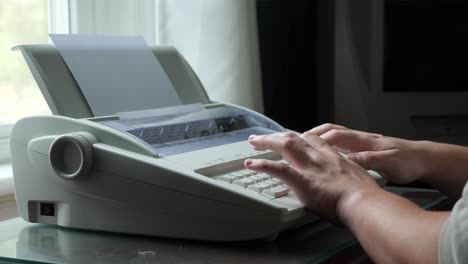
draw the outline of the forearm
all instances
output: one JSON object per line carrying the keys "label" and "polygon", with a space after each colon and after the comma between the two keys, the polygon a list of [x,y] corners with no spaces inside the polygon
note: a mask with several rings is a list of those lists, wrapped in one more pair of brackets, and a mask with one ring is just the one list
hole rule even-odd
{"label": "forearm", "polygon": [[428,183],[453,198],[459,198],[466,182],[468,178],[468,148],[460,146],[433,142],[421,141],[420,143],[425,153],[423,156],[425,156],[427,166],[426,171],[422,177],[421,180]]}
{"label": "forearm", "polygon": [[380,189],[374,190],[362,192],[356,192],[350,195],[340,204],[339,209],[340,218],[343,222],[356,236],[370,257],[377,263],[438,263],[438,243],[443,224],[448,216],[449,212],[431,212],[425,211],[406,199]]}

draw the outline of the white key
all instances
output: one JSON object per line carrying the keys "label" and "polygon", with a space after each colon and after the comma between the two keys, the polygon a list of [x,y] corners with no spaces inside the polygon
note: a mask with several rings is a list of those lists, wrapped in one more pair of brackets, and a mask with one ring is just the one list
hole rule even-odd
{"label": "white key", "polygon": [[287,208],[288,212],[293,213],[297,212],[302,211],[305,209],[303,204],[299,201],[295,199],[291,198],[287,196],[282,196],[284,197],[281,197],[274,199],[271,200],[271,203]]}
{"label": "white key", "polygon": [[222,175],[217,178],[219,180],[224,181],[230,183],[231,183],[236,180],[237,180],[237,177],[235,176],[231,176],[233,175],[225,174],[227,175]]}
{"label": "white key", "polygon": [[248,178],[253,180],[258,183],[259,182],[263,181],[262,180],[260,177],[256,176],[252,176],[248,177]]}
{"label": "white key", "polygon": [[247,188],[253,191],[261,193],[263,191],[271,187],[272,186],[268,184],[263,182],[259,182],[261,183],[257,183],[249,186]]}
{"label": "white key", "polygon": [[244,178],[245,176],[243,173],[239,172],[233,172],[228,175],[230,175],[234,176],[238,179]]}
{"label": "white key", "polygon": [[247,177],[253,175],[253,171],[247,170],[243,170],[238,172],[240,173],[245,177]]}
{"label": "white key", "polygon": [[278,183],[271,180],[265,180],[267,181],[262,181],[264,182],[271,185],[271,187],[275,187],[279,185]]}
{"label": "white key", "polygon": [[276,178],[271,178],[271,180],[277,183],[278,183],[278,185],[284,184],[282,182],[282,181]]}
{"label": "white key", "polygon": [[263,181],[269,180],[270,179],[269,175],[265,174],[260,174],[256,175],[258,177]]}
{"label": "white key", "polygon": [[262,192],[262,194],[272,198],[276,198],[284,196],[288,194],[289,190],[289,188],[285,185],[280,185],[275,187],[267,189]]}
{"label": "white key", "polygon": [[233,182],[233,184],[240,186],[244,188],[245,188],[250,185],[255,184],[255,181],[251,179],[247,178],[242,178],[244,179],[240,179]]}

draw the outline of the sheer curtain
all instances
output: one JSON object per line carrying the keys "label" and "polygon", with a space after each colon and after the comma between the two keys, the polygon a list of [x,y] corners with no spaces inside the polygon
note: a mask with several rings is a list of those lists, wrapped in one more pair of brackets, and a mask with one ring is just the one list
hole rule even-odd
{"label": "sheer curtain", "polygon": [[168,45],[175,46],[187,60],[198,75],[209,95],[211,100],[234,103],[262,112],[263,106],[257,32],[255,1],[247,0],[157,0],[128,1],[124,0],[71,0],[70,5],[70,33],[93,34],[134,34],[143,35],[149,44]]}

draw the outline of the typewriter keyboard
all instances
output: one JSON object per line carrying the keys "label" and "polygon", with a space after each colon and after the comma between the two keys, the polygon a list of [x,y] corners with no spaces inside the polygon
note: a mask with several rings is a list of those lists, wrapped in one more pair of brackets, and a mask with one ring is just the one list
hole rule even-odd
{"label": "typewriter keyboard", "polygon": [[237,171],[228,173],[214,177],[218,180],[244,188],[247,190],[258,193],[265,196],[272,198],[277,198],[281,197],[286,196],[296,199],[296,197],[289,187],[282,182],[278,179],[270,176],[264,173],[257,173],[257,172],[244,169]]}

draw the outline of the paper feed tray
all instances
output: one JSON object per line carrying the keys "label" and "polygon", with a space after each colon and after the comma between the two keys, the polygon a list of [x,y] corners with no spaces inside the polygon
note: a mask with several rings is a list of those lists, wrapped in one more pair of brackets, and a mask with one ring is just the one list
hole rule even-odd
{"label": "paper feed tray", "polygon": [[[29,68],[53,114],[76,118],[84,118],[95,117],[92,112],[80,88],[59,52],[53,45],[47,44],[41,44],[37,45],[18,45],[12,49],[21,51]],[[166,46],[152,46],[152,50],[174,87],[180,99],[182,104],[191,104],[196,103],[207,104],[211,103],[200,81],[190,66],[181,55],[174,47]]]}

